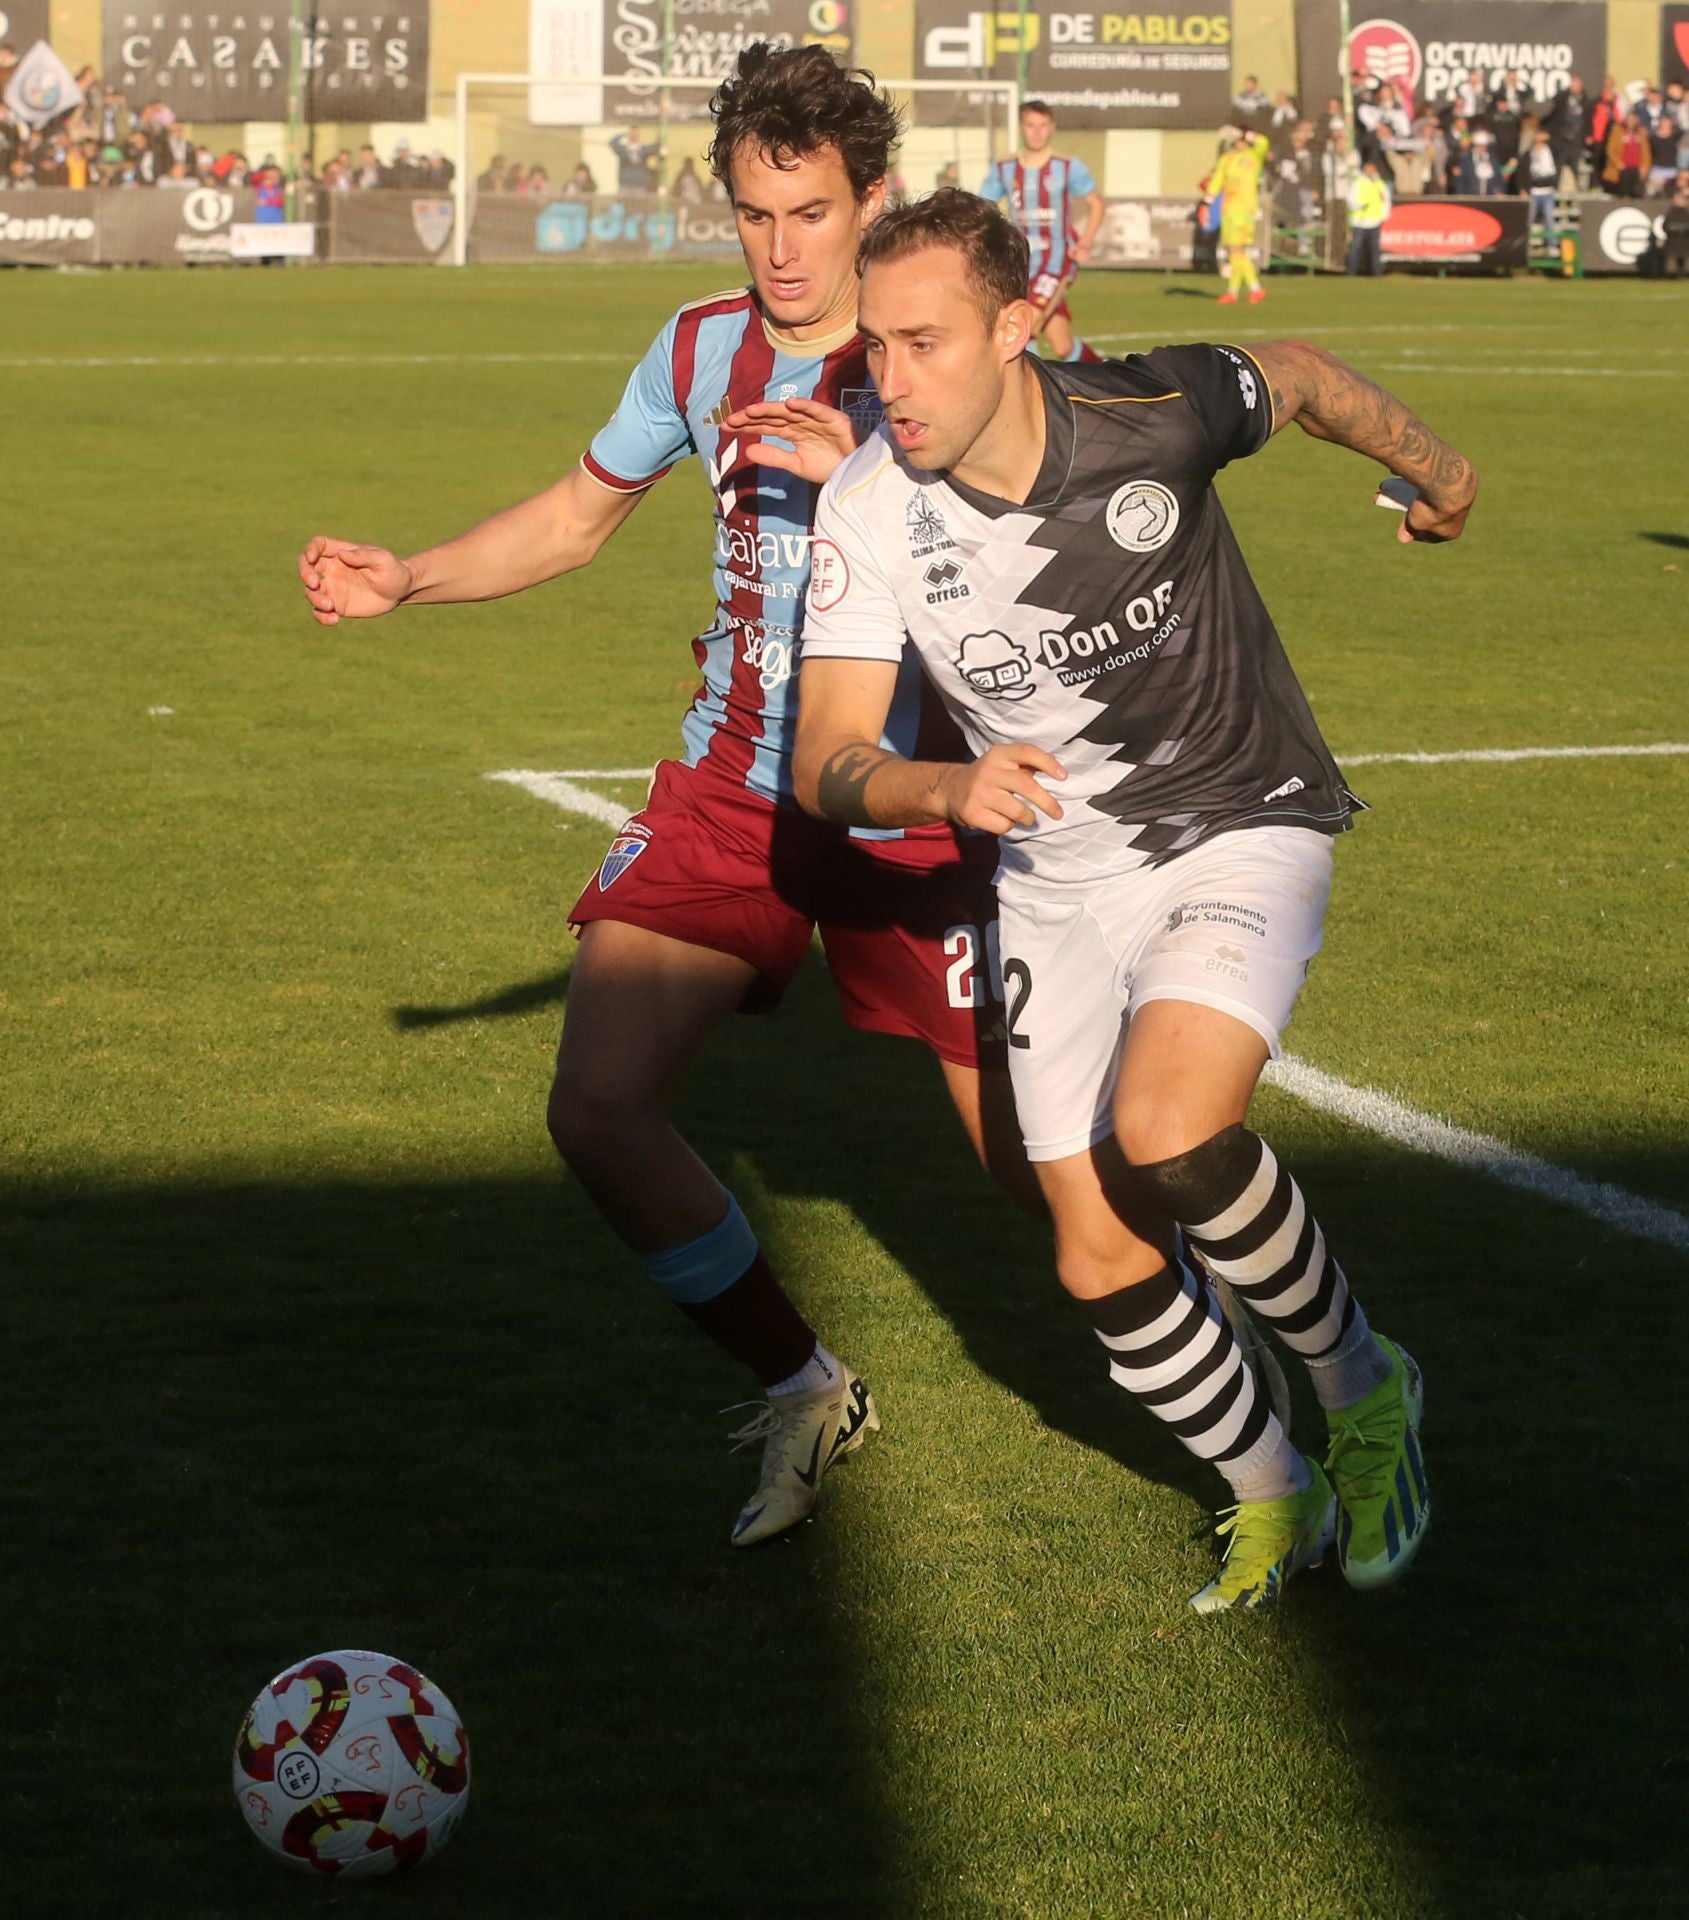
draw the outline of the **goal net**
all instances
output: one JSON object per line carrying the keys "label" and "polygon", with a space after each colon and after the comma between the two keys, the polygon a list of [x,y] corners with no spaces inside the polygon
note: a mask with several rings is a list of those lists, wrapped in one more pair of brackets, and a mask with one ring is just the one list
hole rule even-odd
{"label": "goal net", "polygon": [[[571,71],[565,74],[462,74],[457,81],[455,211],[452,257],[456,263],[623,259],[738,259],[739,247],[729,206],[709,174],[705,154],[713,127],[707,108],[719,79]],[[892,188],[918,196],[950,182],[976,191],[991,164],[1015,146],[1018,88],[1010,81],[932,81],[880,80],[903,111],[906,131],[893,165]]]}

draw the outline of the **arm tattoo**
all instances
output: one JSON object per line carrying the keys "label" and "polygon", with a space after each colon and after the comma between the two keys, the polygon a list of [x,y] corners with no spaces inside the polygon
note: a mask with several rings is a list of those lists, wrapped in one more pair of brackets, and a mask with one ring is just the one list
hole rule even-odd
{"label": "arm tattoo", "polygon": [[1439,438],[1398,400],[1321,348],[1297,348],[1302,392],[1297,418],[1312,433],[1372,457],[1412,483],[1438,507],[1459,507],[1468,503],[1476,488],[1476,475],[1469,462]]}
{"label": "arm tattoo", "polygon": [[897,757],[888,752],[865,745],[846,745],[834,752],[823,765],[817,782],[817,804],[824,817],[841,824],[855,826],[873,826],[879,824],[867,809],[866,790],[871,776],[882,764]]}

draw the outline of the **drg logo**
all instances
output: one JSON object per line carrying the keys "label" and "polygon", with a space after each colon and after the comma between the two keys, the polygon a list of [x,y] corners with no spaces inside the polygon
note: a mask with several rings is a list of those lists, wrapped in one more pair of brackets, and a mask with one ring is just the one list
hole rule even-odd
{"label": "drg logo", "polygon": [[590,217],[588,206],[579,201],[558,201],[548,204],[539,214],[536,225],[536,246],[540,253],[554,254],[573,252],[584,246],[587,238]]}

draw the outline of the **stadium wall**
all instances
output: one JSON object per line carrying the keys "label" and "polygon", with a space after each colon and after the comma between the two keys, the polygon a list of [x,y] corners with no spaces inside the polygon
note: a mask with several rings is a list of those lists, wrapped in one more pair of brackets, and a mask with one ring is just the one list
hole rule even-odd
{"label": "stadium wall", "polygon": [[[437,147],[450,153],[454,87],[459,71],[524,71],[528,63],[529,0],[431,0],[430,120],[409,126],[318,121],[315,141],[318,158],[371,139],[385,155],[401,137],[421,152]],[[1063,143],[1086,160],[1110,195],[1190,193],[1215,156],[1213,131],[1140,129],[1069,133]],[[1293,5],[1233,0],[1233,89],[1252,73],[1269,94],[1297,88]],[[854,0],[857,59],[882,74],[908,75],[915,71],[915,21],[910,0]],[[1660,0],[1583,0],[1607,8],[1608,68],[1622,82],[1658,78]],[[55,0],[50,12],[53,44],[73,69],[102,62],[102,0]],[[286,129],[269,121],[220,129],[212,144],[237,144],[254,157],[283,150]],[[707,129],[675,128],[670,143],[673,156],[702,155]],[[926,163],[919,137],[910,147],[909,184],[923,185]],[[589,131],[580,150],[597,171],[609,157]],[[498,143],[496,126],[485,130]]]}

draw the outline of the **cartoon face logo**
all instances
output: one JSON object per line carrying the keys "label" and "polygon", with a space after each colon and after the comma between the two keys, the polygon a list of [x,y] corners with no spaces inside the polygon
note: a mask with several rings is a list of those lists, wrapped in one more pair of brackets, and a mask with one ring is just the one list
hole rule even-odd
{"label": "cartoon face logo", "polygon": [[1131,481],[1117,489],[1110,499],[1105,515],[1108,534],[1116,544],[1129,552],[1146,553],[1165,545],[1172,537],[1179,524],[1180,511],[1177,499],[1166,487],[1151,481]]}
{"label": "cartoon face logo", "polygon": [[1032,672],[1024,649],[1002,632],[994,631],[983,634],[966,636],[956,660],[957,669],[973,691],[986,697],[1009,700],[1021,700],[1033,692]]}

